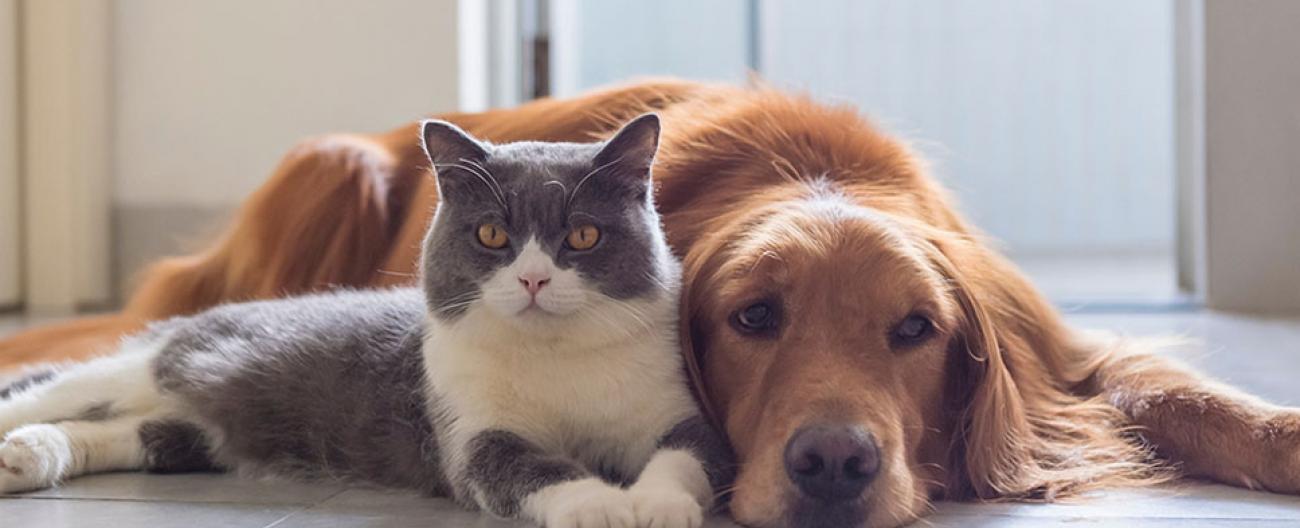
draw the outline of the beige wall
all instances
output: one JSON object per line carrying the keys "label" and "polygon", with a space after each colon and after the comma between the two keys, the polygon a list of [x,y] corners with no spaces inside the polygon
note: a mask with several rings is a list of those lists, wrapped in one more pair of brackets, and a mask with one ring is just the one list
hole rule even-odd
{"label": "beige wall", "polygon": [[19,208],[17,91],[17,63],[16,0],[0,0],[0,307],[18,303],[20,294],[20,213]]}
{"label": "beige wall", "polygon": [[225,221],[230,211],[268,176],[284,153],[303,138],[333,132],[373,132],[387,130],[434,112],[456,109],[458,98],[457,0],[117,0],[114,9],[113,233],[115,282],[121,290],[140,265],[161,255],[191,250]]}
{"label": "beige wall", "polygon": [[1213,308],[1260,312],[1300,312],[1300,60],[1296,60],[1300,45],[1300,3],[1293,0],[1208,0],[1205,11],[1206,225],[1206,302]]}
{"label": "beige wall", "polygon": [[114,11],[115,109],[115,167],[114,200],[118,206],[192,205],[224,208],[236,203],[262,180],[285,151],[302,137],[336,131],[381,131],[434,111],[454,109],[457,101],[456,0],[118,0]]}

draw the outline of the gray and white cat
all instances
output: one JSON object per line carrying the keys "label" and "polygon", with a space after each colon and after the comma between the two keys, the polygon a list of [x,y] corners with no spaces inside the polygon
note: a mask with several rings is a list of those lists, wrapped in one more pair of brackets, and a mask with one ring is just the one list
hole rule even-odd
{"label": "gray and white cat", "polygon": [[652,201],[650,168],[658,142],[658,117],[638,117],[605,143],[481,143],[445,121],[425,121],[421,135],[437,174],[440,203],[425,241],[421,288],[346,292],[223,306],[195,316],[168,320],[124,341],[114,355],[33,377],[0,393],[0,492],[14,492],[52,486],[67,478],[94,472],[139,469],[166,472],[225,469],[257,474],[358,480],[445,496],[500,516],[525,518],[552,527],[697,527],[732,470],[726,445],[700,416],[685,379],[676,330],[679,269],[665,242]]}

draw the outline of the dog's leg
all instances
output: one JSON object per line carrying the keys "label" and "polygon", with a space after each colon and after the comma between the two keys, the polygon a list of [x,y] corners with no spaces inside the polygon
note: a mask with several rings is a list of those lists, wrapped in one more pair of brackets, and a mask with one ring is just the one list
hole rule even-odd
{"label": "dog's leg", "polygon": [[1210,380],[1166,358],[1147,353],[1121,353],[1106,359],[1097,370],[1093,380],[1098,393],[1124,412],[1137,428],[1135,432],[1154,447],[1158,455],[1172,463],[1185,475],[1202,477],[1233,485],[1285,493],[1300,493],[1300,411],[1272,405],[1238,390]]}

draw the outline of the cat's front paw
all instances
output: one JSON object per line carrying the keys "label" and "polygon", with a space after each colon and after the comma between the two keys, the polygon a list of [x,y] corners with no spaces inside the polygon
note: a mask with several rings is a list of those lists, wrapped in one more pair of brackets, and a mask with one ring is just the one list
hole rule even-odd
{"label": "cat's front paw", "polygon": [[543,517],[545,528],[635,528],[636,522],[632,499],[626,491],[594,478],[590,478],[557,485],[550,489],[542,492],[548,495]]}
{"label": "cat's front paw", "polygon": [[650,485],[648,486],[633,486],[628,493],[632,498],[638,528],[697,528],[703,524],[703,508],[691,494],[680,488]]}
{"label": "cat's front paw", "polygon": [[39,489],[51,486],[58,482],[67,466],[71,463],[72,452],[66,436],[56,426],[47,424],[36,424],[17,428],[8,434],[0,445],[0,493],[11,493]]}

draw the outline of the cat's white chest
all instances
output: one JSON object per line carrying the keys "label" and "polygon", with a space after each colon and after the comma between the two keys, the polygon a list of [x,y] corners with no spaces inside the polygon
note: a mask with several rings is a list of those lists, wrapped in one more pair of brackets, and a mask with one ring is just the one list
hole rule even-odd
{"label": "cat's white chest", "polygon": [[549,345],[520,340],[509,347],[484,347],[453,334],[439,335],[435,328],[425,342],[426,369],[435,399],[456,415],[454,426],[462,435],[489,429],[504,429],[520,435],[547,451],[561,452],[596,465],[605,465],[636,472],[650,455],[660,435],[694,411],[694,404],[682,379],[680,363],[672,336],[647,336],[597,350],[575,350],[563,344]]}

